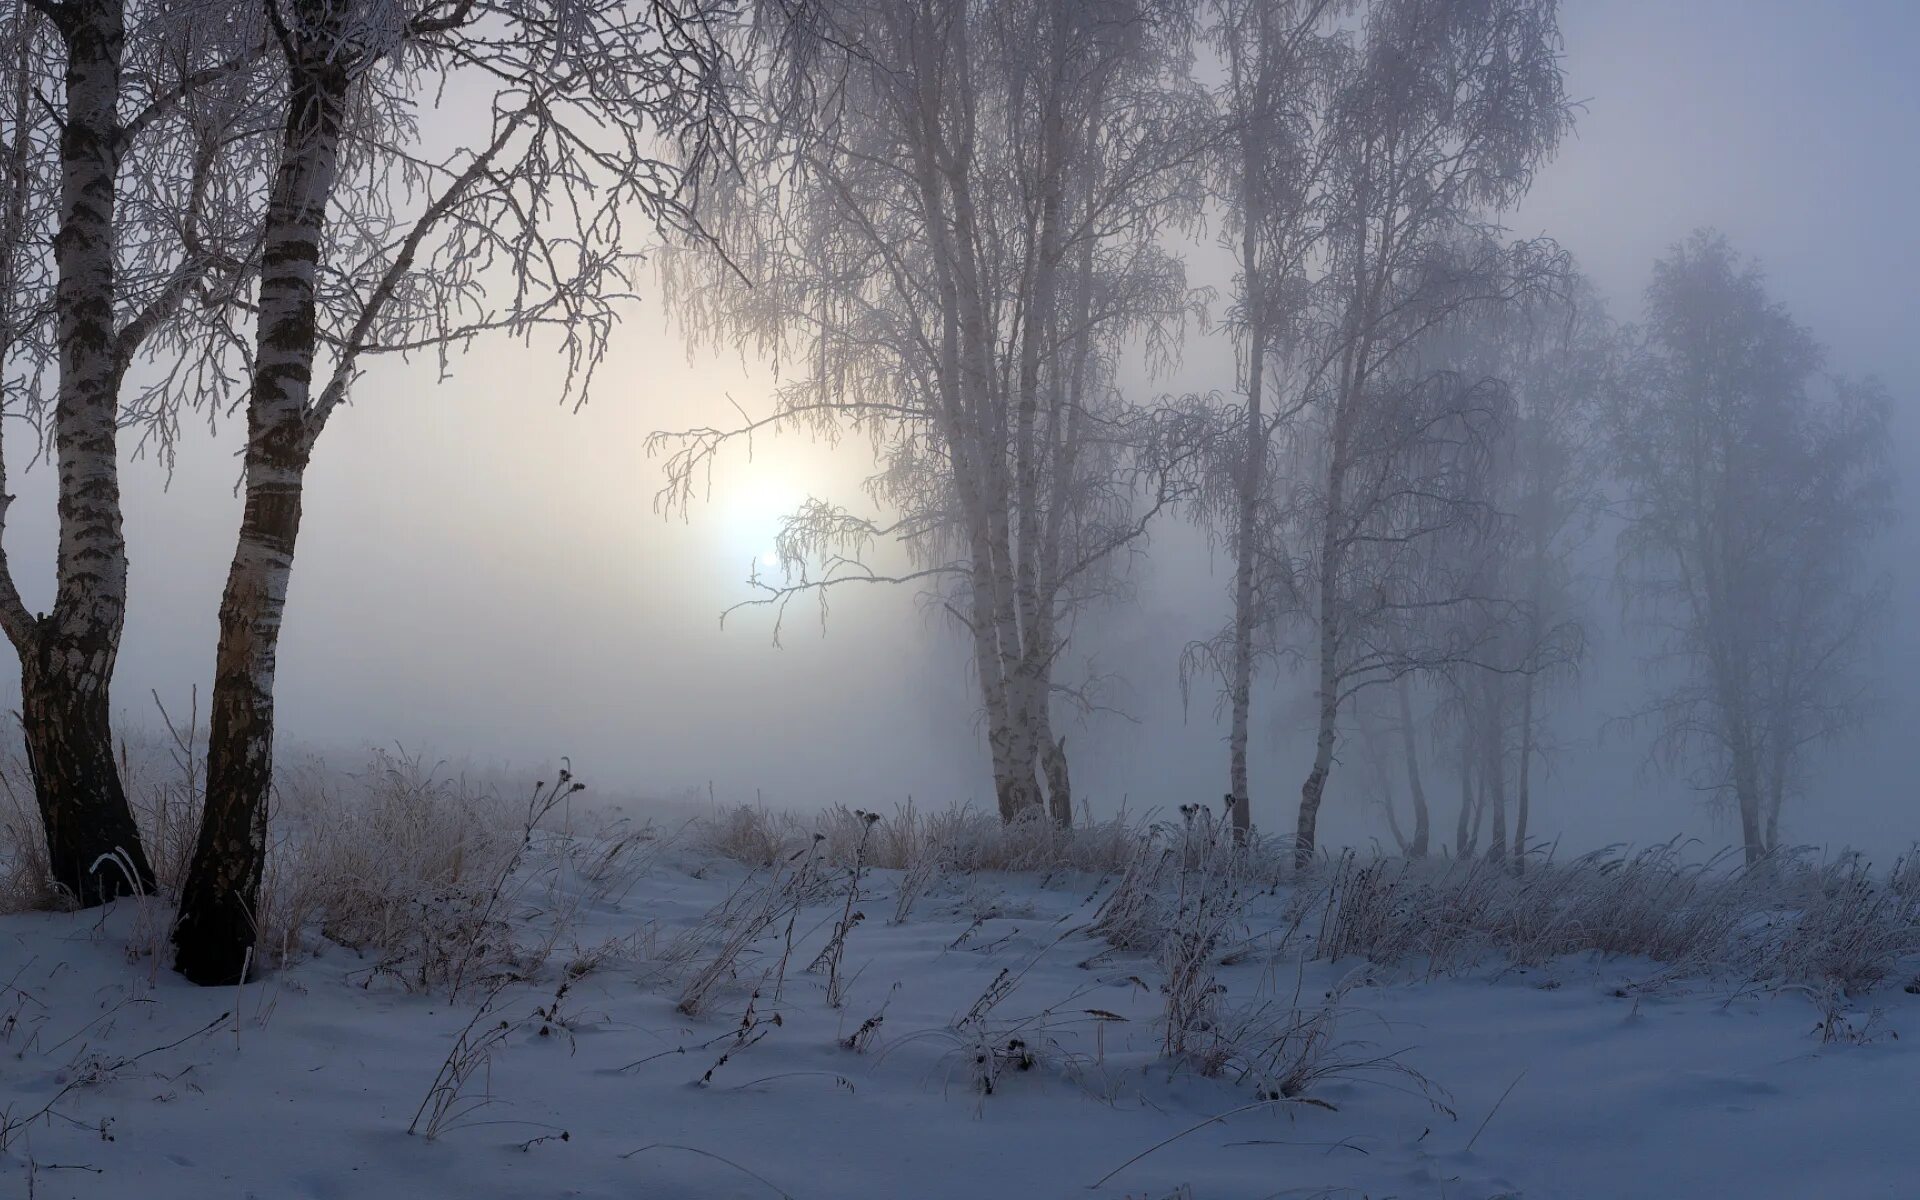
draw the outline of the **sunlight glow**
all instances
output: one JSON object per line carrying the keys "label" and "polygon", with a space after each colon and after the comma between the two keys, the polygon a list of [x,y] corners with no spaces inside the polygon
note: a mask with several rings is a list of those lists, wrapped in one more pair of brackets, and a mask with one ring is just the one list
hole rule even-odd
{"label": "sunlight glow", "polygon": [[783,520],[799,506],[806,493],[789,475],[761,467],[715,488],[716,514],[720,521],[714,535],[715,550],[735,562],[750,562],[761,572],[780,566],[775,541]]}

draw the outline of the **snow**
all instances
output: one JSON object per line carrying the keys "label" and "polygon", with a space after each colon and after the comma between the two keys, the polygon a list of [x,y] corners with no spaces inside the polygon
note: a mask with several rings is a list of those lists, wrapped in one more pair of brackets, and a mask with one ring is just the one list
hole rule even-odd
{"label": "snow", "polygon": [[[772,994],[782,930],[777,927],[698,1018],[675,1011],[689,964],[671,960],[675,939],[750,879],[741,865],[684,847],[660,856],[628,891],[580,888],[562,950],[534,980],[505,987],[476,1022],[487,989],[409,991],[355,952],[320,940],[315,954],[239,989],[193,989],[148,957],[165,914],[124,901],[108,912],[0,917],[0,1109],[7,1111],[0,1193],[41,1197],[645,1197],[828,1200],[963,1200],[1071,1197],[1225,1200],[1295,1197],[1909,1197],[1920,1174],[1911,1038],[1920,1000],[1896,983],[1849,1002],[1849,1037],[1823,1041],[1807,994],[1672,977],[1650,961],[1581,959],[1530,969],[1484,966],[1452,979],[1256,955],[1219,973],[1228,1003],[1337,1000],[1333,1057],[1393,1065],[1316,1082],[1303,1102],[1259,1103],[1248,1085],[1170,1067],[1161,1057],[1159,966],[1084,934],[1103,884],[1090,876],[966,875],[939,880],[902,925],[891,924],[898,873],[869,873],[846,946],[847,1003],[829,1007],[825,975],[806,972],[844,907],[827,892],[801,915],[782,993]],[[406,1133],[462,1029],[483,1033],[509,1026],[436,1138]],[[622,949],[570,984],[555,1021],[542,1019],[570,956],[617,939]],[[974,1055],[1018,1037],[1035,1058],[1025,1071],[1009,1056],[988,1095],[977,1086]],[[1005,970],[1015,984],[973,1033],[955,1027]],[[864,1053],[844,1045],[884,1004]],[[514,915],[530,931],[552,917],[528,908]]]}

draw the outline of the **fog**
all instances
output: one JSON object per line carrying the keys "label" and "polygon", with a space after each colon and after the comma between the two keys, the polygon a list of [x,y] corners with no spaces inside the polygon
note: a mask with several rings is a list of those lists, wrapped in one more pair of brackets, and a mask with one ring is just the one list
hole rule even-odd
{"label": "fog", "polygon": [[[351,757],[370,745],[396,745],[474,764],[530,764],[566,755],[601,794],[713,793],[714,798],[782,806],[994,803],[965,645],[910,589],[838,593],[825,619],[805,600],[791,608],[777,649],[768,612],[751,608],[719,623],[771,542],[779,515],[809,494],[855,497],[865,449],[770,437],[727,459],[685,521],[656,512],[661,465],[644,452],[649,431],[727,422],[765,407],[769,376],[753,361],[689,353],[667,313],[651,298],[629,320],[583,409],[557,404],[552,346],[492,342],[457,360],[443,383],[428,366],[380,365],[364,381],[313,463],[278,672],[280,743]],[[1858,0],[1817,9],[1787,0],[1569,3],[1563,15],[1569,92],[1589,98],[1576,128],[1508,224],[1516,235],[1550,234],[1576,255],[1621,319],[1636,319],[1653,260],[1694,227],[1711,224],[1767,267],[1771,291],[1829,347],[1835,368],[1880,376],[1892,391],[1901,518],[1882,542],[1896,593],[1880,654],[1877,718],[1820,756],[1811,798],[1788,817],[1789,839],[1885,849],[1919,837],[1920,639],[1907,615],[1920,608],[1914,481],[1920,478],[1919,242],[1909,209],[1920,188],[1920,96],[1910,62],[1920,17],[1904,0]],[[1217,629],[1230,610],[1231,559],[1178,516],[1165,518],[1129,566],[1134,598],[1093,615],[1075,642],[1078,653],[1122,679],[1113,714],[1066,726],[1079,792],[1099,811],[1217,800],[1225,788],[1223,729],[1206,683],[1183,705],[1176,666],[1182,645]],[[149,455],[125,477],[132,599],[114,695],[124,729],[154,727],[153,692],[178,716],[211,678],[218,600],[234,538],[241,416],[190,429],[170,470]],[[1601,728],[1634,702],[1638,646],[1620,627],[1603,537],[1591,546],[1592,660],[1557,725],[1563,751],[1535,797],[1535,832],[1575,848],[1688,834],[1720,845],[1735,838],[1681,782],[1644,768],[1645,743]],[[1286,673],[1261,681],[1252,759],[1254,822],[1285,826],[1310,752],[1303,678]],[[52,473],[15,438],[9,548],[29,609],[45,608],[52,594]],[[1232,367],[1221,342],[1196,330],[1175,374],[1134,387],[1232,391]],[[1384,826],[1335,776],[1322,836],[1334,846],[1385,837]],[[1200,254],[1193,282],[1223,284]],[[1452,812],[1444,778],[1436,783],[1438,820]]]}

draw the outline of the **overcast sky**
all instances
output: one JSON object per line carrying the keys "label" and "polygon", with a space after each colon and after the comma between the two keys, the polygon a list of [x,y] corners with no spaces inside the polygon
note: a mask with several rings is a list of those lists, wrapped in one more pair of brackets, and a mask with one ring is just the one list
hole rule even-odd
{"label": "overcast sky", "polygon": [[[822,637],[816,611],[795,612],[778,651],[759,612],[718,627],[780,512],[811,491],[849,496],[861,455],[766,441],[716,476],[713,500],[680,524],[653,512],[659,467],[642,453],[649,430],[729,421],[728,395],[753,410],[768,386],[738,362],[689,361],[657,305],[637,313],[581,413],[554,404],[550,354],[499,343],[460,362],[445,385],[423,370],[379,369],[329,427],[313,465],[278,677],[282,738],[346,754],[370,743],[399,744],[486,763],[527,763],[566,753],[602,792],[641,793],[712,784],[721,799],[886,805],[911,793],[923,803],[991,797],[959,645],[909,594],[882,591],[837,602]],[[1881,376],[1894,390],[1906,512],[1919,465],[1920,261],[1913,210],[1920,188],[1920,89],[1914,65],[1920,9],[1912,0],[1573,0],[1563,11],[1570,93],[1588,100],[1577,130],[1511,222],[1515,234],[1555,236],[1574,252],[1623,316],[1633,316],[1653,259],[1695,225],[1716,225],[1768,267],[1774,292],[1832,348],[1836,367]],[[1170,525],[1138,572],[1139,603],[1097,622],[1101,665],[1127,674],[1137,727],[1112,719],[1068,731],[1078,785],[1103,805],[1166,806],[1222,792],[1225,755],[1205,697],[1183,718],[1174,678],[1180,644],[1215,628],[1225,614],[1227,574],[1190,532]],[[133,601],[115,694],[130,729],[150,725],[152,689],[178,711],[211,674],[217,600],[237,523],[238,421],[187,443],[169,486],[155,463],[136,464],[126,481]],[[1886,715],[1847,748],[1818,801],[1823,835],[1880,846],[1920,837],[1915,689],[1920,578],[1902,569],[1888,650]],[[1671,786],[1640,778],[1587,728],[1548,785],[1535,826],[1582,843],[1713,830]],[[51,597],[50,471],[17,474],[7,542],[30,607]],[[1263,696],[1256,761],[1256,821],[1289,820],[1301,772],[1282,681]],[[1595,672],[1602,692],[1633,682],[1623,646],[1602,637]],[[1216,348],[1192,354],[1182,384],[1230,388]],[[1378,831],[1334,798],[1327,825],[1335,842]],[[1920,558],[1920,525],[1908,520],[1891,537],[1890,560]]]}

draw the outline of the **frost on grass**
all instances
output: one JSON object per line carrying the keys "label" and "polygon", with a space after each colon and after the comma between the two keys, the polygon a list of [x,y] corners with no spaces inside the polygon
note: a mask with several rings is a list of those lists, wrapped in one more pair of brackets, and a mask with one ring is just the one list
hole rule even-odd
{"label": "frost on grass", "polygon": [[1537,860],[1520,873],[1495,863],[1366,859],[1347,853],[1301,891],[1318,916],[1314,955],[1334,961],[1351,957],[1435,975],[1453,974],[1496,960],[1527,967],[1582,954],[1652,960],[1666,977],[1725,978],[1767,986],[1830,984],[1848,993],[1869,989],[1891,978],[1920,950],[1920,876],[1910,855],[1880,874],[1859,856],[1847,855],[1822,863],[1784,852],[1752,866],[1686,860],[1673,845],[1637,851],[1605,850],[1564,863]]}
{"label": "frost on grass", "polygon": [[[9,918],[20,965],[0,975],[0,1080],[8,1143],[0,1170],[62,1160],[114,1166],[119,1149],[200,1138],[190,1105],[230,1106],[241,1123],[297,1070],[304,1088],[351,1075],[357,1103],[297,1110],[317,1138],[362,1148],[373,1126],[452,1146],[493,1142],[580,1188],[702,1195],[722,1177],[803,1197],[979,1194],[1215,1197],[1360,1187],[1362,1194],[1502,1195],[1528,1170],[1516,1138],[1610,1069],[1641,1089],[1699,1048],[1739,1035],[1747,1062],[1790,1063],[1798,1047],[1828,1055],[1897,1053],[1915,955],[1920,870],[1780,856],[1758,867],[1688,862],[1678,847],[1501,865],[1347,856],[1297,870],[1287,845],[1234,832],[1209,808],[1061,829],[957,810],[839,810],[804,819],[759,809],[715,810],[683,826],[658,810],[597,807],[565,777],[499,782],[388,754],[347,772],[295,763],[283,778],[283,831],[265,913],[275,950],[226,1012],[204,1011],[158,967],[169,912],[164,894],[97,913]],[[269,1195],[299,1190],[242,1147],[220,1168]],[[1741,1070],[1699,1058],[1678,1097],[1749,1087]],[[904,1145],[955,1187],[889,1174]],[[1623,1090],[1609,1104],[1683,1123],[1687,1112]],[[1584,1022],[1584,1040],[1542,1040],[1541,1013]],[[1802,1106],[1828,1093],[1805,1081],[1767,1085]],[[365,1162],[398,1178],[419,1161]]]}

